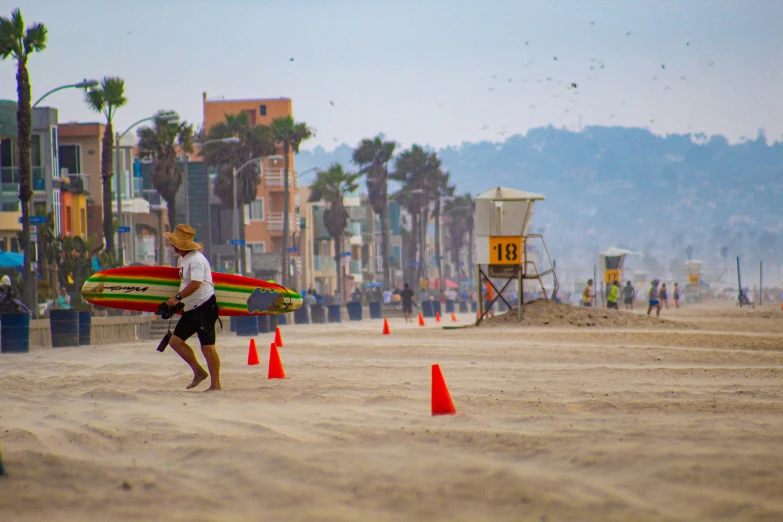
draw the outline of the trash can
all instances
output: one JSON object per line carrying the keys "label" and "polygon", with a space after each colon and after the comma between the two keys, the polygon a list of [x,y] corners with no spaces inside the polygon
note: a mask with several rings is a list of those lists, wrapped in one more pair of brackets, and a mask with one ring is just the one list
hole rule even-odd
{"label": "trash can", "polygon": [[433,304],[433,301],[427,300],[421,302],[421,312],[424,318],[433,318],[435,315]]}
{"label": "trash can", "polygon": [[459,313],[467,313],[468,311],[468,303],[464,301],[460,301],[459,304]]}
{"label": "trash can", "polygon": [[371,319],[382,319],[382,315],[381,302],[369,302],[369,314]]}
{"label": "trash can", "polygon": [[309,324],[310,320],[307,306],[303,306],[299,309],[293,313],[294,324]]}
{"label": "trash can", "polygon": [[323,305],[317,304],[311,306],[311,320],[313,324],[326,324],[326,311]]}
{"label": "trash can", "polygon": [[287,313],[276,314],[277,322],[277,326],[287,325],[288,323],[288,317]]}
{"label": "trash can", "polygon": [[475,313],[476,311],[477,313],[477,302],[475,301],[474,300],[471,304],[471,311]]}
{"label": "trash can", "polygon": [[329,305],[327,311],[327,318],[329,323],[341,323],[341,305]]}
{"label": "trash can", "polygon": [[232,332],[236,332],[237,327],[237,323],[236,322],[237,316],[231,316],[229,319],[229,331]]}
{"label": "trash can", "polygon": [[441,301],[432,301],[433,311],[433,316],[434,316],[436,312],[440,317],[442,314],[441,305]]}
{"label": "trash can", "polygon": [[30,315],[27,313],[8,313],[0,315],[0,353],[29,353],[29,337]]}
{"label": "trash can", "polygon": [[258,321],[256,316],[235,316],[236,328],[236,332],[237,336],[254,336],[258,334]]}
{"label": "trash can", "polygon": [[454,300],[446,300],[445,305],[446,313],[454,313],[455,311],[455,304]]}
{"label": "trash can", "polygon": [[281,317],[277,314],[273,314],[268,316],[269,318],[270,328],[270,332],[275,332],[279,324],[279,317]]}
{"label": "trash can", "polygon": [[91,339],[91,312],[87,311],[78,311],[79,337],[79,345],[90,345]]}
{"label": "trash can", "polygon": [[257,317],[257,324],[259,333],[271,333],[270,324],[270,315],[261,315]]}
{"label": "trash can", "polygon": [[346,304],[350,322],[351,321],[362,321],[362,306],[361,302],[350,302]]}
{"label": "trash can", "polygon": [[50,313],[50,327],[52,347],[70,347],[79,345],[79,312],[75,310],[52,310]]}

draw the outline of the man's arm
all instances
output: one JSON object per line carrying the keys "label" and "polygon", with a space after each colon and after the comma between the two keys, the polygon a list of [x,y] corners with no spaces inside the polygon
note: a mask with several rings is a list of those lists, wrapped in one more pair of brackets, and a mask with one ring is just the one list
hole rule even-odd
{"label": "man's arm", "polygon": [[[189,283],[179,294],[183,299],[193,294],[199,289],[203,282],[194,280]],[[167,304],[170,308],[176,306],[179,301],[175,296],[167,300]]]}

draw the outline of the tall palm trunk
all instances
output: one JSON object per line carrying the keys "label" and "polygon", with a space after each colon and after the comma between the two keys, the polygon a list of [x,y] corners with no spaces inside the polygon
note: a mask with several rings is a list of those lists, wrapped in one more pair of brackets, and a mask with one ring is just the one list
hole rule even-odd
{"label": "tall palm trunk", "polygon": [[425,269],[426,247],[426,233],[428,221],[428,211],[426,207],[420,210],[419,250],[419,255],[418,278],[419,282],[425,277],[426,273]]}
{"label": "tall palm trunk", "polygon": [[32,193],[31,136],[32,119],[31,98],[31,91],[28,72],[26,66],[26,55],[22,54],[18,59],[17,74],[17,86],[18,102],[17,113],[19,172],[19,193],[22,215],[22,246],[24,254],[23,267],[23,286],[22,290],[24,303],[33,311],[34,317],[37,317],[37,278],[32,273],[33,244],[30,239],[31,235],[30,217]]}
{"label": "tall palm trunk", "polygon": [[281,279],[283,287],[287,287],[288,281],[288,252],[289,236],[290,232],[289,228],[289,215],[290,209],[289,198],[289,159],[290,145],[286,142],[283,143],[284,163],[284,182],[283,227],[282,250],[282,277]]}
{"label": "tall palm trunk", "polygon": [[388,203],[387,201],[380,215],[381,233],[381,249],[383,273],[383,283],[385,289],[390,289],[391,287],[390,260],[389,262],[390,252],[390,235],[389,226]]}
{"label": "tall palm trunk", "polygon": [[441,252],[441,239],[440,235],[441,225],[440,216],[441,204],[440,197],[436,200],[434,213],[435,221],[435,253],[437,265],[439,281],[439,290],[441,293],[445,291],[445,279],[443,273],[443,264]]}
{"label": "tall palm trunk", "polygon": [[106,251],[113,255],[115,251],[114,244],[114,230],[112,206],[112,192],[111,188],[113,164],[113,126],[111,120],[107,120],[102,140],[101,175],[103,183],[103,231]]}
{"label": "tall palm trunk", "polygon": [[406,250],[406,264],[405,268],[406,280],[412,289],[418,288],[417,283],[413,280],[417,272],[416,268],[412,264],[417,260],[417,247],[419,234],[420,230],[419,225],[419,217],[417,213],[412,213],[411,218],[411,229]]}
{"label": "tall palm trunk", "polygon": [[342,272],[343,272],[341,264],[342,256],[341,257],[342,247],[342,243],[341,239],[337,237],[333,237],[335,253],[334,252],[334,257],[336,265],[336,290],[335,295],[339,295],[342,296]]}
{"label": "tall palm trunk", "polygon": [[[474,280],[472,277],[473,260],[474,244],[474,229],[472,226],[469,230],[468,253],[468,258],[466,264],[467,269],[466,272],[470,278],[469,280]],[[476,289],[476,293],[480,293],[480,289]],[[478,294],[477,297],[478,300]]]}

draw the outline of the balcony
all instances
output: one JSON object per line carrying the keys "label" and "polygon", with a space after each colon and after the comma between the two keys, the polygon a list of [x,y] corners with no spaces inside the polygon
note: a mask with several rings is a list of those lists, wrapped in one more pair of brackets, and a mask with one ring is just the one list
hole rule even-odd
{"label": "balcony", "polygon": [[[282,235],[284,222],[283,213],[281,212],[268,212],[266,219],[267,228],[271,235],[276,236]],[[290,213],[289,218],[289,233],[292,233],[297,230],[297,218],[294,213]]]}
{"label": "balcony", "polygon": [[350,260],[349,273],[352,275],[361,275],[362,271],[362,264],[361,260]]}
{"label": "balcony", "polygon": [[[283,191],[284,189],[285,176],[283,168],[266,168],[264,175],[264,182],[267,188],[271,191]],[[295,189],[294,181],[295,177],[293,173],[289,171],[289,191],[293,192]]]}
{"label": "balcony", "polygon": [[332,256],[320,255],[314,255],[313,258],[314,265],[313,266],[314,271],[321,272],[336,273],[336,266],[334,258]]}
{"label": "balcony", "polygon": [[163,210],[167,209],[167,204],[157,191],[153,189],[148,189],[143,191],[143,196],[145,200],[149,203],[149,210]]}
{"label": "balcony", "polygon": [[[18,167],[0,167],[0,181],[3,185],[8,184],[19,184],[19,172]],[[45,191],[45,169],[42,167],[32,167],[32,175],[33,191]]]}

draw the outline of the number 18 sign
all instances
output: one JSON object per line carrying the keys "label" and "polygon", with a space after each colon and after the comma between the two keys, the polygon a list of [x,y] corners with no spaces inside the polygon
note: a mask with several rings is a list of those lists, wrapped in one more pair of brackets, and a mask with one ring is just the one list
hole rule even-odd
{"label": "number 18 sign", "polygon": [[522,236],[494,236],[489,238],[490,262],[491,265],[520,265],[522,262]]}

